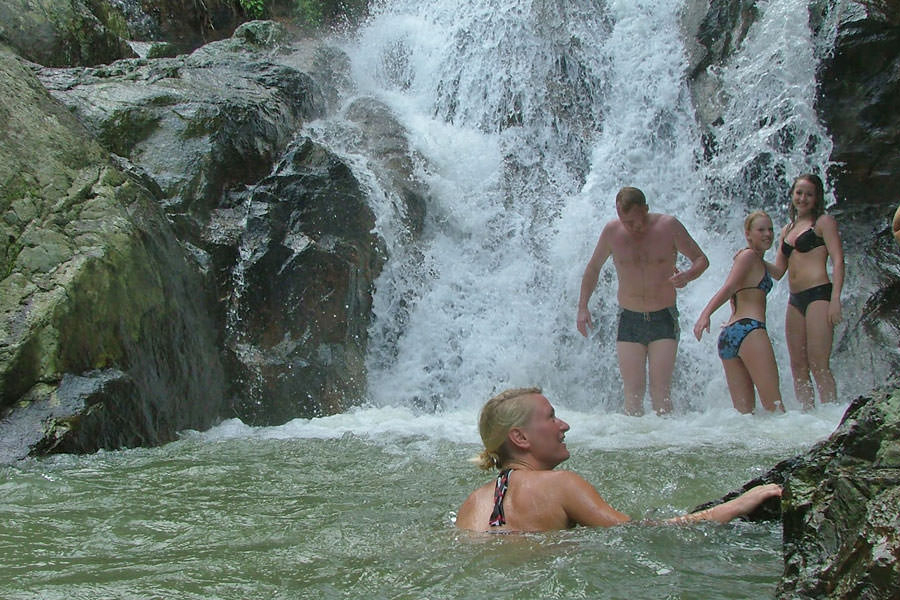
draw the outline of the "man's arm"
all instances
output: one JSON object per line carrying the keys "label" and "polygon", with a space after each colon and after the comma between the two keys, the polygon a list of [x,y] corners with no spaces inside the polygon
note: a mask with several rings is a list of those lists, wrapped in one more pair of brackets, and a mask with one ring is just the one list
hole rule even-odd
{"label": "man's arm", "polygon": [[669,280],[675,288],[683,288],[686,284],[700,276],[709,266],[708,258],[678,219],[670,217],[673,236],[676,250],[691,261],[691,267],[685,271],[676,270]]}
{"label": "man's arm", "polygon": [[590,313],[588,309],[588,302],[598,282],[600,271],[611,253],[610,236],[610,223],[603,230],[593,253],[585,269],[581,284],[577,315],[577,329],[583,336],[587,337],[589,328],[593,328]]}

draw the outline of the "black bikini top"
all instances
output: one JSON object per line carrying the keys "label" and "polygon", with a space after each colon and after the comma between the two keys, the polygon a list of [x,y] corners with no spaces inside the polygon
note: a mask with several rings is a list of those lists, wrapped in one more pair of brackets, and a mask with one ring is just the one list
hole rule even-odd
{"label": "black bikini top", "polygon": [[815,233],[814,228],[810,228],[795,238],[795,246],[792,246],[784,240],[782,242],[781,251],[787,258],[791,253],[795,248],[798,252],[805,253],[814,249],[825,245],[824,239]]}
{"label": "black bikini top", "polygon": [[489,525],[492,527],[502,526],[506,523],[503,505],[503,501],[508,488],[510,472],[514,469],[508,468],[500,471],[496,480],[494,495],[494,501],[493,510],[489,520]]}

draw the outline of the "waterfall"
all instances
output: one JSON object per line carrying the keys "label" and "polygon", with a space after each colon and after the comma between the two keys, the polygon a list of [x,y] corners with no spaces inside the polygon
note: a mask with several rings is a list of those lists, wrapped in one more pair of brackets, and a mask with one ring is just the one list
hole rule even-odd
{"label": "waterfall", "polygon": [[[735,251],[744,245],[740,224],[747,211],[762,206],[773,209],[777,227],[784,223],[786,187],[795,174],[812,166],[826,167],[831,145],[813,110],[817,40],[808,26],[806,2],[783,0],[756,3],[760,13],[741,51],[716,75],[722,84],[728,125],[716,130],[717,154],[706,158],[687,79],[689,64],[680,29],[682,3],[665,0],[400,0],[382,3],[348,46],[355,87],[351,95],[374,96],[389,106],[406,129],[421,180],[428,186],[427,222],[420,240],[408,243],[386,189],[373,194],[379,232],[387,242],[390,259],[377,284],[369,346],[369,394],[372,405],[406,405],[428,410],[473,407],[504,387],[540,384],[548,395],[572,408],[611,411],[621,407],[621,388],[615,355],[616,283],[611,261],[605,266],[590,306],[597,326],[588,340],[576,333],[575,314],[581,275],[604,223],[615,216],[614,195],[623,184],[644,190],[652,210],[676,215],[712,260],[708,272],[679,293],[682,333],[672,393],[677,412],[730,405],[713,334],[697,342],[689,332],[703,305],[723,281]],[[769,320],[780,330],[787,292],[782,283],[769,310]],[[782,332],[776,341],[785,398],[792,396]],[[356,162],[362,180],[372,180],[362,160]],[[726,322],[725,306],[714,315],[713,324]]]}

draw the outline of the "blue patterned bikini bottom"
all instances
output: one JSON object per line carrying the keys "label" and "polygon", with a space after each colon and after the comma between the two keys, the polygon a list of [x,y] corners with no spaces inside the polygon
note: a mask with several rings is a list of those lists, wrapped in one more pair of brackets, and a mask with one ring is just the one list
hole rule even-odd
{"label": "blue patterned bikini bottom", "polygon": [[742,343],[748,334],[752,331],[758,329],[766,329],[765,323],[755,319],[749,318],[742,318],[726,326],[722,331],[718,340],[718,351],[720,358],[724,360],[736,358]]}

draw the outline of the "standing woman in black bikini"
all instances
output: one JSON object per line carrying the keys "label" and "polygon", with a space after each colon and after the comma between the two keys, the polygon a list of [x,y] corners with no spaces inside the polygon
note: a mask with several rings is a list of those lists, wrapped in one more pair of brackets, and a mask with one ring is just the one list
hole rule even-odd
{"label": "standing woman in black bikini", "polygon": [[766,331],[766,297],[773,285],[763,256],[771,246],[775,236],[772,221],[765,211],[758,210],[749,214],[744,223],[747,246],[735,255],[732,267],[723,285],[710,300],[701,313],[692,329],[698,342],[704,331],[709,332],[711,315],[730,299],[733,314],[719,336],[718,352],[724,368],[728,387],[735,409],[744,414],[753,413],[756,405],[755,390],[759,392],[760,403],[768,411],[784,411],[779,385],[778,369],[770,339]]}
{"label": "standing woman in black bikini", "polygon": [[[821,402],[837,402],[836,385],[830,366],[834,327],[842,320],[840,296],[844,279],[844,257],[836,220],[831,216],[824,213],[824,187],[820,178],[813,174],[802,174],[795,179],[790,190],[790,210],[791,222],[782,231],[772,276],[779,280],[788,271],[790,295],[785,324],[786,338],[790,359],[796,397],[805,411],[814,407],[814,393],[811,377],[815,382]],[[830,256],[833,267],[833,280],[828,280],[827,261]]]}

